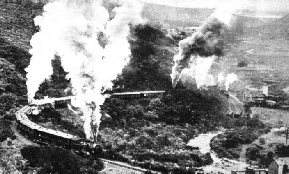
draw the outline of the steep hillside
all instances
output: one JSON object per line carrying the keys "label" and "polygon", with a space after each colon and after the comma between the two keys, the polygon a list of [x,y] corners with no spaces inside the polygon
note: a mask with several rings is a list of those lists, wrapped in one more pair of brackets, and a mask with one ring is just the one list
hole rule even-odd
{"label": "steep hillside", "polygon": [[253,30],[257,27],[263,26],[265,23],[265,22],[258,18],[253,16],[249,16],[234,14],[232,18],[232,25],[230,29],[233,34],[237,36],[250,35],[252,31]]}
{"label": "steep hillside", "polygon": [[30,40],[33,34],[38,31],[36,27],[35,27],[33,19],[42,11],[43,4],[40,3],[36,4],[29,1],[5,1],[0,3],[0,58],[4,58],[15,65],[17,70],[23,75],[25,75],[24,67],[25,69],[29,63],[30,57],[31,55],[27,52],[30,48]]}
{"label": "steep hillside", "polygon": [[5,113],[11,109],[17,106],[21,103],[23,104],[23,102],[26,103],[26,97],[25,97],[27,90],[26,92],[25,80],[21,75],[20,73],[16,71],[15,66],[4,59],[0,59],[0,72],[1,70],[0,77],[0,114],[4,114]]}
{"label": "steep hillside", "polygon": [[0,3],[0,37],[6,41],[7,43],[17,47],[26,51],[28,51],[30,47],[29,43],[32,36],[37,30],[35,26],[33,21],[34,17],[38,15],[41,11],[43,6],[43,4],[36,4],[28,1],[25,1],[17,3],[10,2],[12,3]]}

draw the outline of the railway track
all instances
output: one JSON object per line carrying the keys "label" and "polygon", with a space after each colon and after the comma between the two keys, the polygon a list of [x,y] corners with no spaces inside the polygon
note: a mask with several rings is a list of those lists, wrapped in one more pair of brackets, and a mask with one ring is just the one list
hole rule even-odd
{"label": "railway track", "polygon": [[[58,131],[53,130],[42,127],[28,119],[27,114],[32,112],[30,106],[25,106],[15,113],[17,126],[14,124],[12,128],[16,135],[18,140],[24,144],[29,145],[37,145],[35,146],[44,145],[49,145],[49,143],[56,145],[62,148],[73,149],[75,152],[80,153],[84,151],[84,154],[94,155],[97,153],[92,153],[91,149],[87,149],[89,142],[79,139],[75,136]],[[117,173],[126,174],[141,174],[148,173],[157,174],[161,172],[152,171],[138,167],[130,165],[126,163],[100,158],[100,159],[104,164],[105,169],[99,172],[105,174],[119,174]],[[60,103],[61,99],[56,99],[54,104],[59,103],[63,105],[63,102]],[[63,101],[69,101],[68,98],[63,98]],[[44,101],[42,104],[46,104]],[[80,144],[85,143],[87,144]]]}
{"label": "railway track", "polygon": [[243,104],[237,97],[230,93],[229,94],[229,107],[230,111],[231,111],[238,115],[241,115],[243,111]]}
{"label": "railway track", "polygon": [[106,174],[141,174],[147,173],[156,174],[161,174],[160,172],[152,171],[138,167],[132,166],[126,163],[115,161],[105,159],[101,158],[100,159],[104,164],[104,170],[99,173]]}

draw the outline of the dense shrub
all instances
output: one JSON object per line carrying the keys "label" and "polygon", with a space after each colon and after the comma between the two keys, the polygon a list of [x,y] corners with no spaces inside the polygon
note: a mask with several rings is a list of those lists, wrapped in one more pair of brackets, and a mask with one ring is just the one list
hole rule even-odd
{"label": "dense shrub", "polygon": [[140,148],[151,149],[154,145],[154,144],[151,138],[147,136],[143,135],[142,135],[138,137],[137,137],[136,141],[136,145],[142,147]]}
{"label": "dense shrub", "polygon": [[256,145],[255,145],[248,147],[246,150],[246,155],[247,161],[255,161],[259,167],[260,168],[268,168],[269,163],[271,162],[274,157],[274,153],[272,152],[271,151],[266,154],[262,153],[263,147]]}
{"label": "dense shrub", "polygon": [[11,122],[9,121],[5,121],[7,120],[0,119],[0,142],[2,142],[6,140],[8,138],[14,139],[16,138],[15,134],[11,128]]}
{"label": "dense shrub", "polygon": [[98,173],[98,171],[102,170],[104,167],[103,162],[100,161],[100,159],[86,158],[78,157],[78,163],[80,168],[80,172],[78,173],[85,174],[94,174]]}
{"label": "dense shrub", "polygon": [[3,58],[4,58],[11,63],[15,65],[17,71],[24,75],[26,73],[24,69],[29,65],[29,61],[31,56],[28,52],[22,49],[12,45],[4,39],[0,38],[0,46],[4,49],[0,49],[0,57]]}
{"label": "dense shrub", "polygon": [[255,161],[259,158],[261,157],[261,152],[259,152],[263,149],[259,146],[253,146],[246,149],[246,156],[247,160],[250,160]]}
{"label": "dense shrub", "polygon": [[64,70],[61,64],[60,58],[57,55],[54,60],[51,61],[51,65],[53,68],[53,73],[50,78],[49,80],[46,80],[42,83],[41,83],[37,92],[35,98],[40,99],[45,97],[43,96],[56,97],[61,97],[65,96],[72,95],[71,91],[65,89],[69,89],[70,85],[70,80],[66,78],[67,73]]}
{"label": "dense shrub", "polygon": [[264,138],[259,138],[259,143],[262,145],[264,145],[266,142]]}
{"label": "dense shrub", "polygon": [[18,99],[18,98],[15,94],[11,93],[5,93],[1,95],[0,96],[0,114],[4,114],[11,109],[16,107],[16,102]]}
{"label": "dense shrub", "polygon": [[237,66],[238,67],[247,67],[248,65],[249,64],[245,61],[240,61]]}
{"label": "dense shrub", "polygon": [[26,159],[29,161],[31,167],[42,167],[40,173],[61,173],[74,174],[78,174],[80,170],[77,160],[77,156],[72,153],[68,150],[60,149],[56,148],[42,147],[28,146],[21,149],[21,155]]}
{"label": "dense shrub", "polygon": [[283,144],[277,144],[276,147],[275,154],[281,157],[289,157],[289,146],[287,146]]}
{"label": "dense shrub", "polygon": [[[235,158],[239,158],[239,154],[241,150],[241,145],[245,144],[249,144],[256,140],[261,134],[268,133],[269,129],[266,128],[264,124],[260,121],[256,119],[239,118],[234,121],[235,129],[232,131],[228,131],[222,134],[220,134],[213,138],[210,143],[211,148],[217,153],[219,157]],[[248,156],[251,158],[254,158],[254,149],[253,149],[248,152]]]}

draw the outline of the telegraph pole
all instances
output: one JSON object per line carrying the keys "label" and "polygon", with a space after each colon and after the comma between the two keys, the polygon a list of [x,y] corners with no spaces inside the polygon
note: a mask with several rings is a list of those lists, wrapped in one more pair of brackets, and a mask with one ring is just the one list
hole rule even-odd
{"label": "telegraph pole", "polygon": [[288,135],[288,128],[286,128],[286,145],[287,147]]}
{"label": "telegraph pole", "polygon": [[287,147],[288,135],[288,131],[287,122],[286,124],[286,145]]}

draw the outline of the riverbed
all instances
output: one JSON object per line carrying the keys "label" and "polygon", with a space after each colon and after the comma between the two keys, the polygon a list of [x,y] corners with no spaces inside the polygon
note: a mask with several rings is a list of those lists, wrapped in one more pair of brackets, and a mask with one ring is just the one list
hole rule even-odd
{"label": "riverbed", "polygon": [[217,132],[213,132],[205,134],[201,134],[188,142],[188,145],[194,147],[198,147],[201,153],[205,154],[206,153],[210,153],[211,157],[213,160],[214,161],[213,164],[206,166],[203,167],[204,172],[207,173],[218,173],[231,174],[231,171],[234,170],[243,170],[250,165],[247,164],[239,161],[237,161],[224,158],[218,158],[216,154],[212,151],[210,147],[210,143],[211,139],[219,134],[224,133],[221,131]]}

